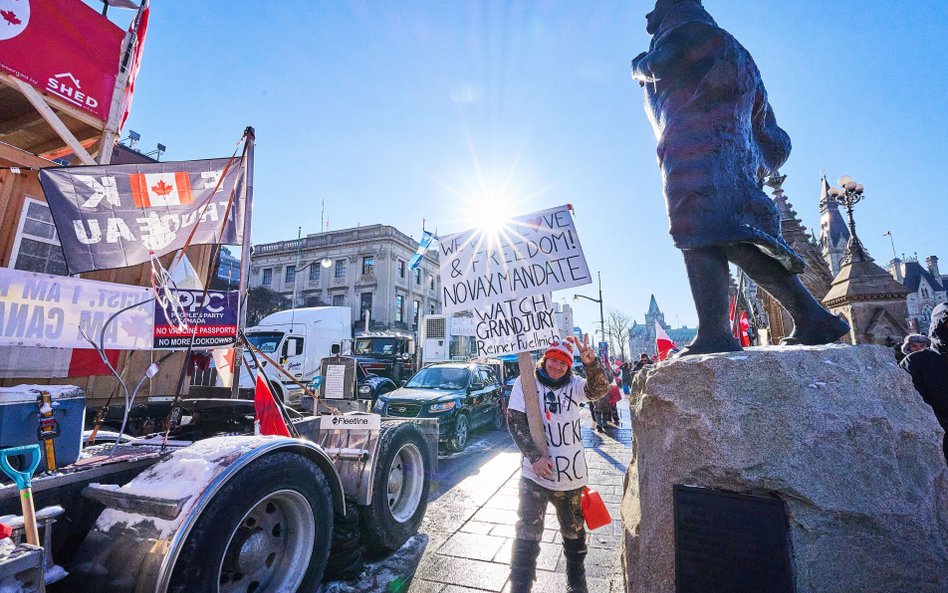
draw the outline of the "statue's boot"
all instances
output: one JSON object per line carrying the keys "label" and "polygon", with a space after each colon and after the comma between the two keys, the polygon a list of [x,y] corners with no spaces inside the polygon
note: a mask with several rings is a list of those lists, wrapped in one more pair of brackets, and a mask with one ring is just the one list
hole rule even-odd
{"label": "statue's boot", "polygon": [[588,593],[585,569],[584,565],[587,554],[587,548],[585,537],[574,539],[563,538],[563,543],[564,557],[566,561],[566,568],[567,586],[566,593]]}
{"label": "statue's boot", "polygon": [[729,275],[727,253],[723,248],[707,248],[683,251],[686,268],[693,298],[698,316],[698,328],[696,338],[676,356],[678,357],[699,354],[740,351],[742,349],[739,341],[733,336],[729,316]]}
{"label": "statue's boot", "polygon": [[510,593],[530,593],[536,576],[536,565],[540,550],[540,542],[518,538],[514,540],[512,547],[510,577]]}
{"label": "statue's boot", "polygon": [[794,328],[791,334],[781,341],[781,345],[819,345],[835,342],[851,330],[849,325],[844,319],[829,312],[812,296],[802,283],[797,275],[791,273],[776,260],[766,255],[754,246],[742,244],[729,247],[727,252],[729,259],[741,268],[752,279],[783,306],[789,313],[794,323]]}

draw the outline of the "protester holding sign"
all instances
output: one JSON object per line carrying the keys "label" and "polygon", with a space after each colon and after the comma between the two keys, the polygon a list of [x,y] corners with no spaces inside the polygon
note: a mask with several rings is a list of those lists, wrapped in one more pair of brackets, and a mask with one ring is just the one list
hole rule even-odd
{"label": "protester holding sign", "polygon": [[544,458],[531,436],[521,376],[514,384],[508,407],[508,425],[514,440],[523,454],[519,498],[518,518],[511,562],[511,593],[525,593],[530,591],[536,574],[536,565],[547,503],[553,503],[559,521],[567,567],[568,593],[583,593],[587,592],[584,565],[587,550],[580,497],[588,479],[581,432],[580,406],[582,402],[599,400],[607,394],[609,387],[606,377],[595,351],[588,347],[588,335],[582,343],[576,342],[587,374],[585,379],[572,373],[573,341],[553,341],[536,368],[534,377],[540,402],[541,418],[535,420],[544,424],[549,456]]}

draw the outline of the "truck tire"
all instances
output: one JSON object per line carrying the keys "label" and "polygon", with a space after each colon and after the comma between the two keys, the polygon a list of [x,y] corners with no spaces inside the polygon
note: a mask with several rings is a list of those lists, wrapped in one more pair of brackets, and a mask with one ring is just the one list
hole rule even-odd
{"label": "truck tire", "polygon": [[367,550],[372,555],[378,555],[398,549],[417,531],[425,514],[430,484],[430,449],[421,428],[411,423],[383,422],[379,445],[378,465],[375,473],[371,505],[360,507],[361,526]]}
{"label": "truck tire", "polygon": [[333,504],[327,478],[314,462],[298,454],[279,452],[258,458],[234,476],[211,501],[201,514],[189,535],[174,566],[168,590],[172,593],[188,593],[198,591],[229,593],[253,591],[257,593],[313,592],[322,580],[328,558],[333,528]]}

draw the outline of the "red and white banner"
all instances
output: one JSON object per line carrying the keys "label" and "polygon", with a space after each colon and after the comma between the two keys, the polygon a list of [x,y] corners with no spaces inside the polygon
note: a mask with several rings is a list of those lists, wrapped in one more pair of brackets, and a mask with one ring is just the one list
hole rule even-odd
{"label": "red and white banner", "polygon": [[[95,349],[78,349],[0,346],[0,378],[60,378],[97,376],[112,374]],[[119,350],[105,350],[106,355],[113,368],[118,362]]]}
{"label": "red and white banner", "polygon": [[0,69],[45,93],[63,100],[103,121],[107,120],[118,72],[124,31],[81,0],[0,0]]}

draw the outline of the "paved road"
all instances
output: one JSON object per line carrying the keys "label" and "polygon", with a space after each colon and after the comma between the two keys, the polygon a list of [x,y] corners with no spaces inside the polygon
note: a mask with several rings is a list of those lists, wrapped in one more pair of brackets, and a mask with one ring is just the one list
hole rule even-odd
{"label": "paved road", "polygon": [[[516,512],[520,456],[506,432],[479,433],[469,451],[440,461],[437,483],[433,487],[428,509],[420,533],[428,538],[427,545],[408,593],[500,592],[508,590],[509,562]],[[628,404],[623,401],[620,405],[620,425],[604,434],[595,432],[589,414],[583,413],[583,435],[591,487],[601,492],[614,522],[591,533],[589,542],[590,550],[586,563],[591,593],[623,593],[624,587],[619,555],[621,546],[622,528],[619,511],[626,465],[631,458],[631,430]],[[550,506],[546,519],[546,529],[538,564],[538,578],[533,590],[537,593],[561,593],[565,588],[565,566],[556,519]]]}

